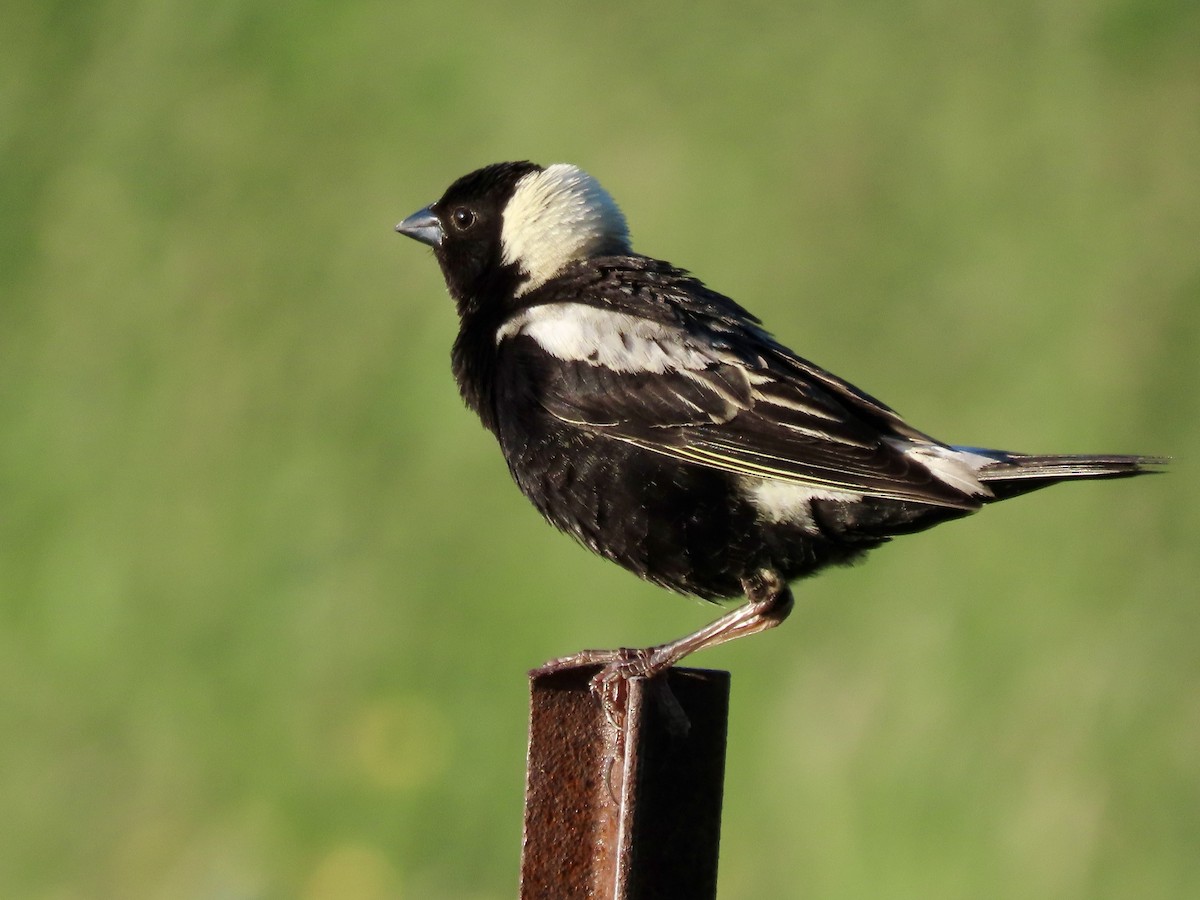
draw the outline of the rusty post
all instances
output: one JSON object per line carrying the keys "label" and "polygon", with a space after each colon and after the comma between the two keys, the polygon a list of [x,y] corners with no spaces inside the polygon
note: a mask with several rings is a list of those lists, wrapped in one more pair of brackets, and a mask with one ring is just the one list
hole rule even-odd
{"label": "rusty post", "polygon": [[657,680],[634,679],[630,685],[623,735],[618,735],[587,686],[599,667],[589,666],[531,677],[531,708],[520,900],[704,900],[715,897],[730,676],[724,671],[673,669]]}

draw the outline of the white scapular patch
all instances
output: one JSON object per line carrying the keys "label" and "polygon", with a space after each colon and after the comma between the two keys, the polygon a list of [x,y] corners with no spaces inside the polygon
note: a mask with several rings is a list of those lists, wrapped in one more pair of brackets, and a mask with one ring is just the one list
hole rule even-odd
{"label": "white scapular patch", "polygon": [[744,476],[741,483],[746,494],[757,509],[761,519],[771,524],[786,523],[797,525],[808,531],[815,532],[816,526],[812,516],[811,502],[816,499],[852,502],[861,500],[863,495],[858,493],[823,488],[775,479],[759,479]]}
{"label": "white scapular patch", "polygon": [[628,314],[606,310],[579,303],[557,303],[532,307],[512,316],[497,332],[497,343],[518,334],[524,334],[534,339],[544,351],[562,360],[578,361],[624,373],[639,372],[663,373],[667,371],[699,370],[713,364],[713,358],[697,346],[687,343],[682,330]]}
{"label": "white scapular patch", "polygon": [[599,255],[629,253],[630,245],[626,220],[614,200],[594,178],[573,165],[556,164],[524,176],[518,183],[504,211],[501,238],[503,263],[519,265],[528,278],[516,293],[523,294],[547,282],[572,261]]}

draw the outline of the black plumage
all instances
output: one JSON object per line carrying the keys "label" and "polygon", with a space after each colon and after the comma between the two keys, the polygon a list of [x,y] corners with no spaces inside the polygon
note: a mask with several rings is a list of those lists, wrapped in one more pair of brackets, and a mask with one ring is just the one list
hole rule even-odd
{"label": "black plumage", "polygon": [[492,165],[457,180],[440,200],[403,221],[396,230],[432,245],[461,318],[452,367],[464,399],[498,439],[514,480],[547,520],[599,554],[666,588],[714,600],[744,593],[750,602],[695,635],[645,651],[577,655],[558,662],[614,661],[607,675],[655,673],[691,651],[778,624],[792,606],[787,583],[831,564],[850,562],[891,538],[967,514],[993,501],[1067,479],[1137,475],[1163,461],[1141,456],[1034,456],[946,445],[911,427],[887,406],[780,345],[748,311],[677,267],[633,252],[618,207],[594,180],[573,166],[518,163]]}

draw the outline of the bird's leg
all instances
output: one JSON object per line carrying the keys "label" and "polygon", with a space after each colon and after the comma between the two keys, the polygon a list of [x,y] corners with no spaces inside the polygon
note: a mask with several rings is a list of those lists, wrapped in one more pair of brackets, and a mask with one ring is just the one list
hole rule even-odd
{"label": "bird's leg", "polygon": [[535,672],[543,674],[583,665],[604,665],[602,669],[591,681],[591,691],[602,703],[606,716],[614,726],[621,727],[627,694],[627,680],[636,677],[651,678],[663,672],[694,652],[775,627],[788,617],[794,603],[791,590],[776,571],[764,569],[742,580],[747,602],[702,628],[682,638],[645,649],[589,650],[547,662]]}
{"label": "bird's leg", "polygon": [[594,682],[635,677],[654,677],[694,652],[775,627],[785,619],[792,610],[794,601],[790,589],[776,572],[762,569],[758,574],[742,580],[747,602],[704,627],[680,639],[641,650],[622,650],[617,658],[608,661],[604,670],[595,677]]}

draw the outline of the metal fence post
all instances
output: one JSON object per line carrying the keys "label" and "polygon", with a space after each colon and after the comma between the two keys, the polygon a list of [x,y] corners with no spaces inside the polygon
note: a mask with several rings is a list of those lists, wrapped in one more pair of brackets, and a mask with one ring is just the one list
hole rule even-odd
{"label": "metal fence post", "polygon": [[623,736],[618,735],[589,691],[588,682],[599,668],[591,666],[531,677],[530,727],[520,900],[706,900],[715,896],[730,681],[728,672],[675,668],[656,680],[634,679],[630,686]]}

